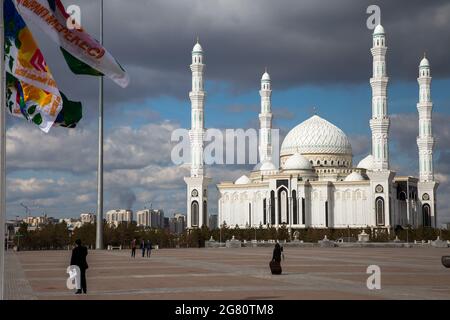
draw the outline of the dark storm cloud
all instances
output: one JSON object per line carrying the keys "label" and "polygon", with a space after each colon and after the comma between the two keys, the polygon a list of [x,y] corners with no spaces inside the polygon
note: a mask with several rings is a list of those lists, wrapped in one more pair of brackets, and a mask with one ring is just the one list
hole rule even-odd
{"label": "dark storm cloud", "polygon": [[[107,104],[114,104],[164,95],[175,96],[186,99],[190,84],[190,53],[195,37],[199,36],[206,54],[206,77],[210,80],[224,80],[232,83],[232,90],[245,90],[259,86],[259,78],[264,67],[268,66],[276,89],[306,84],[343,83],[367,82],[371,72],[371,32],[366,27],[366,8],[371,4],[378,4],[382,11],[382,21],[387,33],[389,50],[388,57],[389,75],[395,79],[415,79],[420,57],[426,50],[433,66],[434,78],[445,77],[450,74],[447,54],[449,50],[448,35],[450,28],[450,4],[446,1],[403,0],[399,1],[323,0],[284,0],[280,1],[204,0],[139,0],[127,1],[111,0],[105,2],[105,44],[111,52],[127,69],[131,76],[131,86],[123,91],[107,80]],[[45,44],[44,51],[60,85],[76,97],[80,97],[88,104],[96,105],[97,82],[87,77],[78,78],[68,73],[56,50],[44,36],[39,35],[40,43]],[[98,29],[98,4],[87,0],[77,1],[82,10],[82,24],[95,36]]]}

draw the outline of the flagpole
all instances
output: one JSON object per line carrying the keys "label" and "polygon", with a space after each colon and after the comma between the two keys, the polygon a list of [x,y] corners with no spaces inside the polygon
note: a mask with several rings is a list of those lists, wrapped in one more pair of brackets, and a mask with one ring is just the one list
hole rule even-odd
{"label": "flagpole", "polygon": [[3,8],[4,0],[0,0],[0,109],[0,183],[0,300],[5,300],[5,234],[6,212],[5,198],[6,190],[6,134],[5,111],[6,104],[5,101],[5,69],[4,50],[5,46],[4,31],[4,13],[3,15],[4,7]]}
{"label": "flagpole", "polygon": [[[97,215],[96,245],[96,249],[99,250],[103,249],[103,115],[104,93],[104,87],[103,78],[101,75],[99,82],[99,109],[98,148],[98,169],[97,174],[98,184]],[[100,0],[100,42],[103,46],[103,0]]]}

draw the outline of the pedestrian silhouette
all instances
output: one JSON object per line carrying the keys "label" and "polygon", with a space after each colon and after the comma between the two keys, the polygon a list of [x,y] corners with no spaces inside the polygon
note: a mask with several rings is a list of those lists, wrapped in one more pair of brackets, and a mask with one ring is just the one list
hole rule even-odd
{"label": "pedestrian silhouette", "polygon": [[151,255],[152,245],[152,242],[149,240],[147,240],[146,245],[146,252],[148,259]]}
{"label": "pedestrian silhouette", "polygon": [[136,250],[136,239],[133,239],[131,243],[131,257],[135,258]]}
{"label": "pedestrian silhouette", "polygon": [[86,258],[88,254],[88,250],[87,247],[83,246],[81,241],[82,240],[78,239],[75,241],[76,245],[76,246],[72,251],[71,261],[70,264],[78,266],[80,270],[80,275],[81,289],[76,290],[76,294],[87,293],[87,291],[86,270],[88,269],[87,259]]}
{"label": "pedestrian silhouette", "polygon": [[145,257],[146,247],[145,240],[142,240],[140,246],[142,253],[142,257]]}
{"label": "pedestrian silhouette", "polygon": [[274,247],[272,259],[269,265],[272,273],[278,275],[282,273],[281,262],[281,260],[283,249],[278,242],[277,242]]}

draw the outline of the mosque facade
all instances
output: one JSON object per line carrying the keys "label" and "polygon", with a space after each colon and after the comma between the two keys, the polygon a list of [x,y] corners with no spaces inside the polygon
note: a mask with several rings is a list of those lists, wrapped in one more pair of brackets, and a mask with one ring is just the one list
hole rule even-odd
{"label": "mosque facade", "polygon": [[[391,169],[389,159],[389,136],[390,120],[388,111],[386,54],[387,48],[384,28],[379,24],[374,31],[371,51],[373,58],[373,73],[370,83],[372,90],[372,117],[369,122],[372,136],[371,153],[358,163],[353,163],[352,147],[346,134],[336,126],[316,114],[293,128],[286,136],[281,146],[279,161],[272,161],[272,92],[270,75],[266,71],[262,76],[260,94],[261,98],[259,150],[260,163],[249,173],[232,182],[222,182],[216,185],[219,193],[218,206],[218,220],[220,225],[243,228],[267,227],[312,228],[347,228],[372,227],[391,228],[397,226],[436,227],[436,192],[439,184],[434,179],[433,162],[434,141],[432,127],[431,72],[429,60],[424,56],[419,67],[419,100],[417,106],[419,117],[417,144],[418,150],[419,177],[409,176],[399,176]],[[212,180],[205,175],[203,159],[204,115],[205,94],[203,84],[204,52],[198,42],[192,51],[192,89],[190,93],[192,124],[190,132],[191,154],[191,176],[185,178],[187,186],[187,228],[196,228],[208,222],[208,185]]]}

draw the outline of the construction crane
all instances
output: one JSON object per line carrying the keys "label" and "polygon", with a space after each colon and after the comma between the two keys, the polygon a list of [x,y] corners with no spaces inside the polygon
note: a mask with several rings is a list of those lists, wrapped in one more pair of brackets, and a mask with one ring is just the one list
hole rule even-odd
{"label": "construction crane", "polygon": [[24,209],[25,207],[26,212],[26,216],[27,218],[29,217],[29,213],[30,211],[29,207],[24,204],[25,203],[20,203],[20,204]]}

